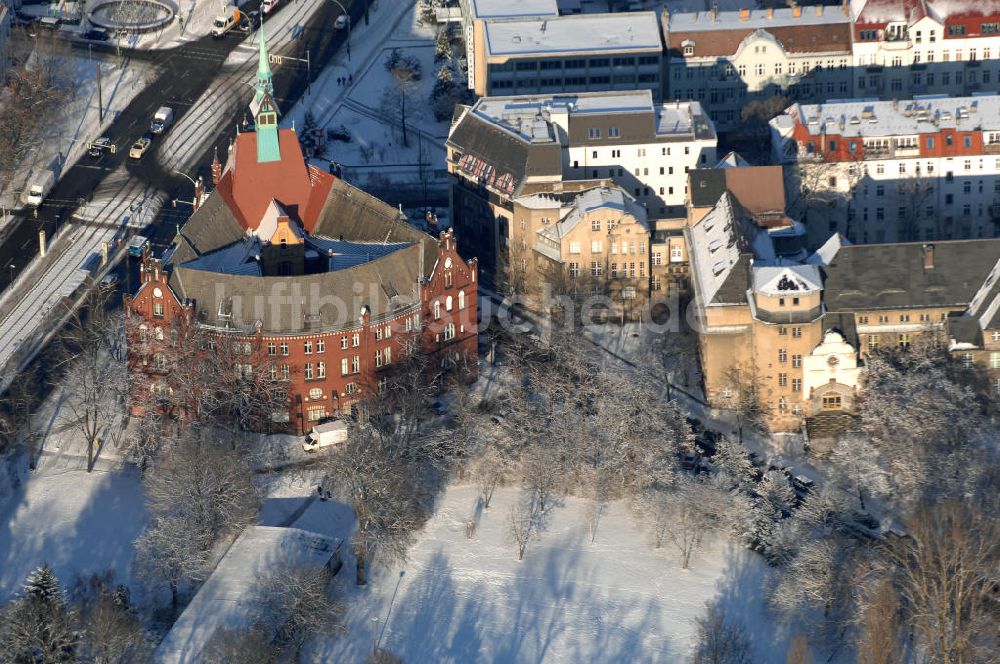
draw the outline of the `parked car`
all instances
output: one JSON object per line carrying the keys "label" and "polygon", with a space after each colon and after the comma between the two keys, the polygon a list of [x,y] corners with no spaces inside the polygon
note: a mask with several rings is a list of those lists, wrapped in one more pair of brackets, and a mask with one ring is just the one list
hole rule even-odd
{"label": "parked car", "polygon": [[797,493],[808,494],[814,488],[814,482],[810,479],[802,475],[797,475],[791,478],[793,488]]}
{"label": "parked car", "polygon": [[280,0],[263,0],[261,7],[264,14],[266,15],[273,11],[278,4]]}
{"label": "parked car", "polygon": [[344,29],[348,27],[349,23],[349,18],[346,14],[342,14],[338,16],[334,23],[334,28],[338,30]]}
{"label": "parked car", "polygon": [[110,138],[106,136],[102,136],[91,143],[88,151],[88,155],[93,158],[99,158],[107,151],[114,152],[114,147],[111,142]]}
{"label": "parked car", "polygon": [[61,21],[58,17],[44,17],[39,20],[40,26],[45,29],[50,30],[56,30],[60,27]]}
{"label": "parked car", "polygon": [[106,29],[98,28],[92,28],[83,33],[82,38],[86,40],[103,42],[109,40],[109,34]]}
{"label": "parked car", "polygon": [[129,157],[136,160],[141,159],[150,146],[152,142],[151,138],[145,135],[138,139],[132,146],[129,152]]}

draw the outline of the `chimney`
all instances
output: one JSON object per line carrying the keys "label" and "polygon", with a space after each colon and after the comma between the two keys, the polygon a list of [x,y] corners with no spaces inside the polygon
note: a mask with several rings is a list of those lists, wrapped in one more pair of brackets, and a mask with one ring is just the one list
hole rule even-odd
{"label": "chimney", "polygon": [[821,5],[817,5],[815,6],[816,16],[822,16],[823,12],[823,6]]}
{"label": "chimney", "polygon": [[751,13],[749,9],[740,9],[739,16],[740,20],[744,21],[748,21],[750,18],[750,13]]}
{"label": "chimney", "polygon": [[797,5],[793,5],[792,8],[792,16],[796,18],[802,17],[801,16],[801,9],[802,8]]}
{"label": "chimney", "polygon": [[773,19],[773,8],[768,8],[767,11],[767,18],[769,19]]}
{"label": "chimney", "polygon": [[713,1],[712,10],[712,19],[715,23],[718,19],[718,4],[714,2]]}
{"label": "chimney", "polygon": [[923,261],[923,266],[925,270],[934,268],[934,245],[929,243],[922,245]]}
{"label": "chimney", "polygon": [[849,3],[845,0],[845,1],[842,6],[845,16],[851,17],[850,16],[850,7]]}

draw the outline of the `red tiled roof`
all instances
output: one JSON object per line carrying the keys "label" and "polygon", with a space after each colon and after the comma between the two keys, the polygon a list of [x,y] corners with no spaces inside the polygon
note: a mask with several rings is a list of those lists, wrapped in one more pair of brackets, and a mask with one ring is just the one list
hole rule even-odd
{"label": "red tiled roof", "polygon": [[278,201],[291,217],[305,223],[305,217],[313,191],[312,182],[304,160],[296,133],[289,129],[280,129],[279,134],[280,161],[257,163],[256,133],[250,132],[242,133],[237,136],[230,160],[234,160],[219,183],[218,189],[228,205],[245,228],[256,228],[272,199]]}
{"label": "red tiled roof", "polygon": [[[778,26],[760,29],[773,35],[789,53],[820,53],[844,51],[850,51],[850,24],[846,21],[842,23],[793,26]],[[723,56],[735,54],[743,40],[758,28],[742,28],[738,29],[702,31],[681,31],[668,33],[668,48],[675,56],[683,53],[683,42],[690,40],[694,43],[694,57]]]}
{"label": "red tiled roof", "polygon": [[911,25],[925,16],[926,12],[922,0],[867,0],[856,20],[856,25],[875,26],[883,26],[891,22],[904,22]]}
{"label": "red tiled roof", "polygon": [[311,185],[311,192],[304,211],[301,215],[303,226],[310,235],[315,227],[330,190],[336,178],[331,174],[310,164],[308,168]]}

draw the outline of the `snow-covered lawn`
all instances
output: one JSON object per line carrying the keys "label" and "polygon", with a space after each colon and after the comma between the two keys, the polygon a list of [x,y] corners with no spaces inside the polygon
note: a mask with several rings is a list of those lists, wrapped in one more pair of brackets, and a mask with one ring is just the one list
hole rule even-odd
{"label": "snow-covered lawn", "polygon": [[40,469],[25,477],[22,486],[0,506],[0,603],[4,603],[15,593],[20,591],[23,580],[32,569],[44,562],[49,563],[65,586],[72,584],[76,577],[113,570],[118,581],[131,584],[130,567],[133,556],[133,542],[144,527],[148,517],[138,472],[96,470],[91,473],[76,469]]}
{"label": "snow-covered lawn", "polygon": [[[470,486],[453,486],[440,497],[435,514],[420,533],[405,565],[376,568],[368,588],[354,587],[351,556],[341,573],[347,590],[347,633],[316,644],[312,661],[362,662],[372,646],[373,618],[378,618],[377,642],[407,662],[617,662],[684,661],[692,646],[695,630],[692,620],[703,612],[706,601],[719,601],[731,616],[743,621],[756,645],[755,663],[785,662],[786,634],[769,619],[763,604],[766,567],[757,556],[723,540],[714,541],[696,556],[690,571],[682,571],[670,549],[656,550],[623,503],[611,503],[601,517],[594,543],[589,542],[586,521],[591,502],[570,497],[554,510],[548,530],[529,547],[522,563],[506,536],[508,512],[520,493],[511,487],[497,490],[490,509],[476,516],[477,490]],[[294,526],[344,537],[343,505],[314,501]],[[474,538],[466,539],[465,522],[479,518]]]}

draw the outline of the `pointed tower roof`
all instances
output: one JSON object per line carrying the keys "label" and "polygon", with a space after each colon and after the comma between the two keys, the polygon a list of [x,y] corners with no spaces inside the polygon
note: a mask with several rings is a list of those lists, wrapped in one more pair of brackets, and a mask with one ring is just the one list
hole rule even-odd
{"label": "pointed tower roof", "polygon": [[263,16],[261,16],[261,23],[258,31],[259,35],[259,55],[258,68],[256,78],[256,91],[254,99],[255,103],[253,109],[256,115],[256,106],[259,106],[260,101],[265,92],[269,95],[273,95],[273,76],[270,66],[269,55],[267,50],[263,20]]}

